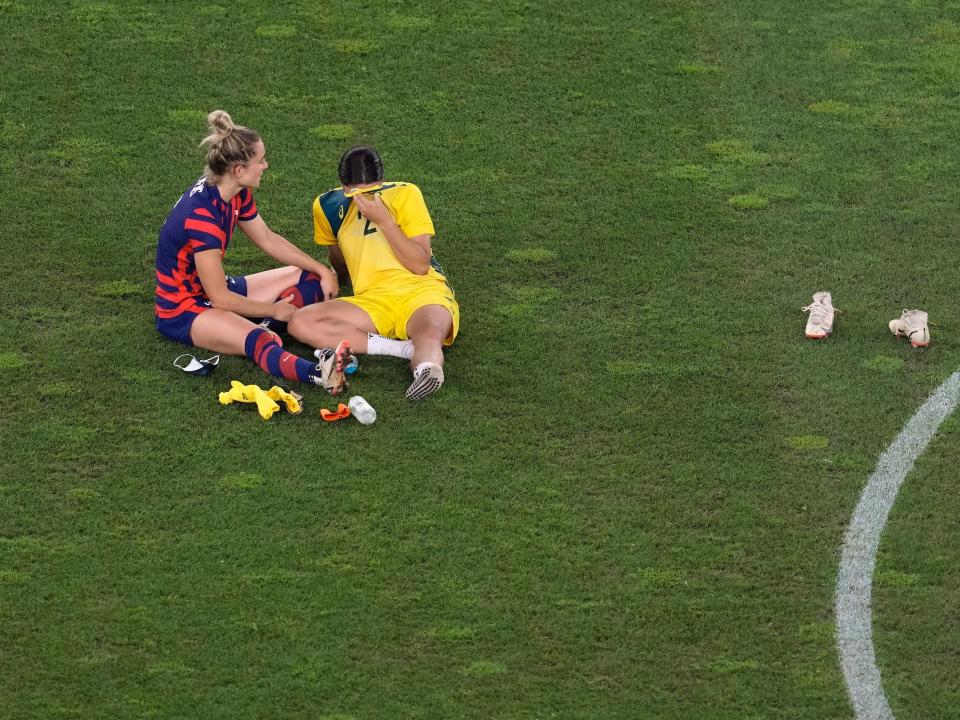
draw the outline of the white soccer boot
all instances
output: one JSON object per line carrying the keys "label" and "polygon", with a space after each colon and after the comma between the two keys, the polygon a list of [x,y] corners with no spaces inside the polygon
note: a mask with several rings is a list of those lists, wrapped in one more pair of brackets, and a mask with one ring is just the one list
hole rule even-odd
{"label": "white soccer boot", "polygon": [[406,392],[406,397],[412,401],[418,401],[430,395],[440,388],[444,380],[443,368],[439,364],[426,362],[420,364],[415,371],[413,381]]}
{"label": "white soccer boot", "polygon": [[888,325],[891,331],[895,336],[907,338],[913,347],[926,347],[930,341],[930,333],[928,327],[928,315],[926,311],[904,309],[900,318],[891,320]]}
{"label": "white soccer boot", "polygon": [[832,333],[835,309],[832,304],[831,293],[824,291],[813,294],[813,303],[801,309],[809,314],[804,335],[809,339],[823,339],[829,337]]}
{"label": "white soccer boot", "polygon": [[316,350],[314,354],[320,362],[316,367],[317,375],[313,376],[314,383],[323,387],[332,395],[336,395],[343,391],[348,385],[345,376],[345,370],[352,357],[348,340],[342,340],[335,349],[327,348]]}

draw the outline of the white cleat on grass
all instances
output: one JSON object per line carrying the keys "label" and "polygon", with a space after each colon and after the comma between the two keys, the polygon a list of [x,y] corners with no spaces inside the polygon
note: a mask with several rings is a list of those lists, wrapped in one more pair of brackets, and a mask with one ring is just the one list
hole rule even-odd
{"label": "white cleat on grass", "polygon": [[926,347],[930,341],[930,333],[928,327],[928,313],[921,310],[912,310],[904,309],[900,318],[891,320],[888,325],[891,331],[895,336],[907,338],[913,347]]}
{"label": "white cleat on grass", "polygon": [[348,340],[342,340],[335,349],[327,348],[316,350],[314,354],[319,361],[316,367],[318,374],[313,377],[314,383],[323,387],[332,395],[337,395],[348,386],[345,376],[345,370],[352,357]]}
{"label": "white cleat on grass", "polygon": [[412,401],[418,401],[430,395],[440,388],[444,380],[443,367],[436,363],[424,362],[417,366],[414,372],[413,381],[406,392],[406,397]]}
{"label": "white cleat on grass", "polygon": [[832,334],[835,310],[832,304],[831,293],[824,291],[813,294],[813,303],[801,309],[809,314],[805,330],[805,336],[809,339],[823,339],[828,337]]}

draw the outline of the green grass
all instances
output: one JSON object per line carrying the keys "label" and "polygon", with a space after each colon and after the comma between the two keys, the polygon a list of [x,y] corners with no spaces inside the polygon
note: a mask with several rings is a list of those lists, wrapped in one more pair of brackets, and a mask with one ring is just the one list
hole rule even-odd
{"label": "green grass", "polygon": [[[0,166],[4,175],[4,278],[0,318],[0,364],[7,387],[0,442],[0,718],[36,718],[844,718],[851,717],[832,636],[834,582],[842,533],[878,456],[931,390],[956,369],[959,303],[955,287],[957,82],[960,78],[960,7],[922,2],[565,3],[272,3],[0,2]],[[220,106],[264,135],[271,166],[255,198],[269,225],[311,252],[310,200],[336,183],[336,160],[354,142],[378,146],[390,176],[421,186],[439,232],[435,248],[462,305],[462,334],[448,355],[448,379],[439,395],[412,407],[402,398],[409,371],[392,358],[364,358],[354,386],[379,412],[375,426],[319,420],[331,398],[305,387],[304,413],[263,422],[252,407],[217,403],[230,381],[273,384],[245,358],[225,358],[210,378],[189,377],[171,366],[180,350],[153,330],[151,293],[156,233],[174,201],[200,174],[205,112]],[[955,712],[958,689],[950,654],[956,645],[952,484],[960,438],[950,424],[910,477],[884,536],[876,586],[877,654],[897,717],[945,717]],[[802,305],[824,288],[844,312],[828,342],[804,342]],[[931,348],[917,352],[885,327],[905,306],[927,309],[935,323]],[[239,235],[226,256],[228,271],[251,273],[274,265]]]}

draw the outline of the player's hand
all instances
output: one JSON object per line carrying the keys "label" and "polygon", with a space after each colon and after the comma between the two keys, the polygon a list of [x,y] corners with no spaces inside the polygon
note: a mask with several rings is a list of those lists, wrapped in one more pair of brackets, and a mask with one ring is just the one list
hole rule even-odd
{"label": "player's hand", "polygon": [[282,322],[288,322],[298,308],[291,304],[292,296],[293,295],[282,298],[273,304],[273,312],[272,317]]}
{"label": "player's hand", "polygon": [[335,299],[339,293],[339,284],[337,276],[332,270],[323,265],[321,265],[316,274],[320,277],[322,287],[324,294],[324,300],[330,300]]}
{"label": "player's hand", "polygon": [[382,200],[379,194],[368,195],[361,193],[353,197],[353,200],[359,210],[364,217],[376,225],[381,225],[385,224],[393,219],[389,210]]}

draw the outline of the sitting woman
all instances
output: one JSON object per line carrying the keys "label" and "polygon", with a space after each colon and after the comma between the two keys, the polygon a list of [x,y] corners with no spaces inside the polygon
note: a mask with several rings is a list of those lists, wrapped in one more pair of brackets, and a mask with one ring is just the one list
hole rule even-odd
{"label": "sitting woman", "polygon": [[[200,144],[207,149],[206,173],[180,197],[161,228],[156,257],[156,328],[169,339],[221,353],[247,356],[271,375],[320,385],[331,391],[340,391],[343,359],[329,354],[318,364],[283,351],[277,335],[248,318],[288,321],[299,307],[335,298],[339,291],[335,272],[272,231],[259,215],[250,189],[258,187],[267,165],[263,140],[255,131],[234,124],[228,113],[217,109],[207,117],[211,132]],[[288,266],[244,276],[225,276],[222,260],[234,229],[238,225],[254,244],[270,256]]]}
{"label": "sitting woman", "polygon": [[419,400],[436,391],[443,382],[443,347],[452,344],[458,332],[459,306],[441,268],[432,255],[433,224],[419,188],[408,182],[385,182],[382,161],[377,151],[369,147],[353,147],[341,157],[338,173],[342,186],[317,197],[313,205],[315,242],[328,246],[331,263],[342,279],[351,278],[355,295],[299,309],[288,325],[289,332],[298,339],[319,348],[332,348],[345,341],[353,352],[397,356],[409,360],[414,379],[405,394],[410,400]]}

